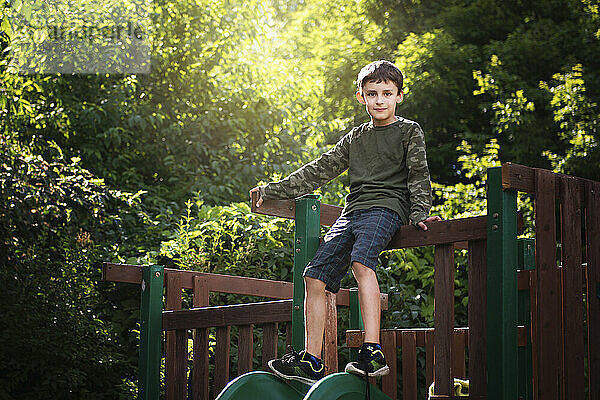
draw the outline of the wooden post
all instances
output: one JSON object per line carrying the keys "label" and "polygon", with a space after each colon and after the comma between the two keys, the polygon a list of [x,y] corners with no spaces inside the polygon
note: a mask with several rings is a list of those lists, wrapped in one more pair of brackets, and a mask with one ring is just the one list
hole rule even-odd
{"label": "wooden post", "polygon": [[392,330],[383,330],[381,333],[381,342],[382,350],[385,356],[388,365],[390,369],[390,373],[382,377],[381,386],[382,391],[386,394],[393,400],[397,400],[397,347],[396,332]]}
{"label": "wooden post", "polygon": [[586,243],[587,277],[587,300],[588,338],[597,338],[588,342],[588,376],[590,400],[600,400],[600,379],[596,378],[600,375],[600,340],[597,339],[600,335],[600,183],[587,183],[586,188]]}
{"label": "wooden post", "polygon": [[[193,400],[207,400],[209,397],[209,328],[200,328],[193,331],[193,359],[192,386]],[[209,305],[209,300],[208,279],[205,277],[194,276],[193,281],[193,307],[205,307]]]}
{"label": "wooden post", "polygon": [[487,390],[489,400],[513,400],[517,398],[518,387],[517,336],[517,275],[516,270],[517,260],[516,241],[517,229],[516,192],[504,191],[502,187],[502,168],[488,168],[487,209],[488,226],[487,243],[487,368],[488,375]]}
{"label": "wooden post", "polygon": [[453,244],[444,244],[435,246],[434,259],[435,257],[434,274],[434,353],[435,395],[451,395],[453,388],[452,355],[452,348],[451,344],[454,328],[454,248]]}
{"label": "wooden post", "polygon": [[214,380],[214,393],[220,393],[229,381],[230,348],[230,337],[231,327],[229,326],[216,327],[215,365]]}
{"label": "wooden post", "polygon": [[470,394],[476,398],[486,395],[486,372],[487,368],[486,361],[486,329],[487,273],[487,262],[486,255],[487,247],[485,239],[484,240],[469,241],[468,268],[468,317],[469,333],[468,337],[469,345],[469,366]]}
{"label": "wooden post", "polygon": [[253,353],[253,323],[248,325],[243,325],[239,327],[238,344],[238,376],[246,373],[252,371]]}
{"label": "wooden post", "polygon": [[426,362],[426,384],[427,390],[435,380],[434,373],[434,348],[433,331],[425,331],[425,340]]}
{"label": "wooden post", "polygon": [[535,334],[537,343],[537,369],[539,378],[537,388],[537,399],[542,400],[560,399],[560,373],[562,353],[562,349],[559,335],[561,324],[560,295],[560,278],[557,266],[556,247],[556,220],[555,203],[556,199],[555,186],[555,175],[550,171],[535,169],[535,212],[536,234],[536,282],[537,304],[536,308],[537,318],[537,330]]}
{"label": "wooden post", "polygon": [[323,349],[323,361],[327,368],[326,375],[338,372],[337,345],[337,306],[336,295],[330,292],[326,292],[326,318],[324,334]]}
{"label": "wooden post", "polygon": [[[177,400],[187,396],[187,383],[186,374],[188,353],[187,352],[187,329],[177,329],[179,330],[165,332],[165,367],[166,371],[165,394],[167,400]],[[182,277],[180,273],[176,272],[169,272],[166,276],[166,301],[165,310],[182,310]]]}
{"label": "wooden post", "polygon": [[268,365],[268,361],[272,360],[277,358],[278,332],[278,323],[267,323],[263,325],[262,334],[263,332],[262,343],[262,365],[265,370],[270,371]]}
{"label": "wooden post", "polygon": [[402,367],[403,389],[403,400],[417,400],[417,367],[416,344],[416,333],[414,332],[402,332],[401,336],[402,354]]}
{"label": "wooden post", "polygon": [[560,180],[561,219],[561,247],[563,284],[562,303],[563,330],[561,335],[564,348],[562,364],[563,378],[561,384],[564,399],[584,399],[584,357],[585,353],[584,342],[584,323],[582,285],[583,280],[582,259],[582,198],[581,185],[577,178],[563,176]]}

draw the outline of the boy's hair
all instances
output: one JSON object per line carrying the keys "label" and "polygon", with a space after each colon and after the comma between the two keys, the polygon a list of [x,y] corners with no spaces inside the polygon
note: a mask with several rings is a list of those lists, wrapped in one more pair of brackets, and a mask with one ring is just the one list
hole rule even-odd
{"label": "boy's hair", "polygon": [[377,83],[384,82],[393,82],[398,88],[398,92],[401,93],[403,86],[403,75],[399,68],[391,62],[384,60],[377,61],[374,61],[362,68],[358,75],[357,82],[358,91],[362,94],[362,90],[365,84],[369,82],[373,82]]}

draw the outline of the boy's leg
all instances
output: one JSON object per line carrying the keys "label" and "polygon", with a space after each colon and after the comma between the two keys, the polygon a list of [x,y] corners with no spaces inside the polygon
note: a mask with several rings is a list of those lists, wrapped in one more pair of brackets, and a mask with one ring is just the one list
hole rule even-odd
{"label": "boy's leg", "polygon": [[339,281],[343,275],[342,272],[346,272],[350,261],[349,256],[353,241],[352,233],[348,228],[348,220],[342,216],[334,224],[319,247],[315,256],[304,272],[305,286],[305,350],[298,353],[292,349],[280,359],[270,360],[268,364],[271,370],[277,375],[286,379],[292,379],[312,384],[323,377],[325,368],[319,357],[322,350],[326,311],[325,289],[332,290],[331,284],[336,292],[339,287]]}
{"label": "boy's leg", "polygon": [[322,349],[323,338],[326,315],[326,307],[325,290],[326,284],[320,280],[305,276],[305,285],[305,351],[316,357],[320,357]]}
{"label": "boy's leg", "polygon": [[305,383],[312,384],[324,376],[324,366],[319,358],[321,353],[326,313],[325,290],[325,283],[317,279],[309,277],[305,277],[305,350],[298,353],[291,348],[291,351],[280,359],[270,360],[268,364],[271,370],[277,375],[285,379],[291,379],[300,381]]}
{"label": "boy's leg", "polygon": [[379,208],[366,210],[355,222],[353,232],[356,238],[351,255],[353,272],[359,287],[359,300],[363,322],[365,326],[365,340],[359,352],[357,361],[351,362],[347,365],[345,371],[361,375],[378,376],[389,373],[389,369],[379,342],[381,312],[380,307],[380,293],[375,270],[378,260],[379,253],[385,248],[401,224],[398,214],[390,210]]}
{"label": "boy's leg", "polygon": [[363,345],[359,351],[358,361],[348,363],[345,369],[346,372],[354,373],[360,375],[379,376],[388,374],[389,370],[382,350],[380,344],[380,320],[381,316],[380,295],[379,287],[375,271],[368,267],[358,262],[352,262],[352,270],[357,282],[359,288],[358,292],[362,318],[365,329],[365,339]]}
{"label": "boy's leg", "polygon": [[365,342],[370,343],[380,343],[380,323],[381,317],[380,292],[376,274],[374,270],[356,261],[352,263],[352,271],[358,285],[358,292],[359,300],[363,322],[365,329]]}

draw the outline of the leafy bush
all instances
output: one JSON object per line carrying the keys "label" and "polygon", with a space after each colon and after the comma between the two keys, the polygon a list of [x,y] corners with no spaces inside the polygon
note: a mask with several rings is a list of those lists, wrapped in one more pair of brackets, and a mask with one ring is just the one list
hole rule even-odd
{"label": "leafy bush", "polygon": [[280,280],[290,280],[291,275],[293,250],[293,225],[291,221],[279,218],[274,218],[251,213],[249,205],[242,203],[233,203],[228,206],[208,206],[198,199],[195,203],[190,201],[186,202],[186,214],[181,219],[176,230],[171,235],[172,239],[161,243],[160,260],[161,264],[170,265],[182,269],[188,269],[207,272]]}
{"label": "leafy bush", "polygon": [[[48,161],[7,139],[0,139],[0,240],[2,244],[0,278],[4,284],[0,296],[4,329],[0,333],[0,345],[4,350],[0,355],[0,397],[12,399],[80,398],[101,399],[126,398],[130,396],[128,386],[134,375],[137,356],[134,341],[121,340],[123,335],[128,336],[109,314],[113,312],[113,306],[106,302],[106,296],[112,296],[109,287],[97,285],[101,275],[100,262],[113,255],[115,238],[123,234],[128,213],[135,214],[134,196],[108,190],[101,181],[79,167],[76,162],[68,163],[61,157]],[[124,327],[126,333],[133,327]]]}

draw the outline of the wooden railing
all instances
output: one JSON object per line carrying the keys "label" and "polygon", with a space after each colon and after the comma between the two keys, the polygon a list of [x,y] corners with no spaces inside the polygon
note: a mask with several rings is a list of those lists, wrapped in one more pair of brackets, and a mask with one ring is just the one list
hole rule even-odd
{"label": "wooden railing", "polygon": [[[485,336],[486,322],[486,253],[487,217],[477,217],[431,223],[427,231],[421,232],[412,226],[403,226],[388,248],[401,248],[434,245],[434,290],[435,294],[434,329],[384,330],[381,335],[381,343],[392,372],[381,380],[381,390],[393,399],[398,399],[397,387],[398,371],[396,364],[397,347],[402,348],[403,361],[402,366],[403,392],[401,398],[408,400],[417,400],[417,374],[416,351],[417,346],[426,347],[427,361],[427,381],[429,385],[436,380],[436,394],[447,396],[451,395],[454,377],[470,378],[470,390],[471,398],[484,397],[486,390],[485,360],[486,348]],[[469,328],[454,328],[454,247],[462,247],[465,241],[469,252],[468,279],[470,298],[480,301],[469,301]],[[361,343],[361,331],[348,331],[347,336],[348,347],[358,347]],[[466,376],[465,359],[465,348],[469,348],[469,377]]]}
{"label": "wooden railing", "polygon": [[[382,379],[382,390],[393,399],[397,399],[397,350],[401,348],[403,389],[402,398],[414,400],[417,395],[417,347],[425,347],[427,385],[435,381],[434,399],[453,399],[453,377],[467,377],[470,382],[470,399],[516,399],[561,400],[582,399],[586,385],[590,399],[600,399],[600,341],[596,340],[600,332],[600,183],[507,163],[501,171],[492,169],[488,176],[488,217],[483,216],[431,223],[425,233],[412,226],[402,226],[388,248],[404,248],[435,245],[434,287],[435,295],[434,329],[383,330],[380,340],[393,373]],[[167,399],[199,399],[209,399],[209,330],[214,330],[214,394],[230,380],[230,334],[232,325],[238,328],[238,374],[252,370],[254,329],[262,326],[262,364],[276,356],[280,324],[286,324],[286,341],[290,343],[290,322],[292,318],[292,283],[169,269],[164,269],[165,305],[161,323],[165,333],[166,395]],[[454,248],[468,249],[468,328],[454,328]],[[323,357],[331,372],[337,371],[337,306],[349,306],[352,294],[347,288],[335,295],[328,294],[328,312]],[[535,194],[536,240],[522,240],[517,244],[516,190]],[[104,279],[121,282],[142,283],[142,267],[107,263],[104,267]],[[231,293],[269,298],[269,302],[213,307],[209,305],[209,292]],[[254,197],[252,211],[264,214],[294,219],[296,203],[292,200],[267,201],[257,210]],[[321,204],[320,224],[331,225],[339,216],[342,208]],[[362,344],[362,332],[354,330],[347,333],[347,346],[354,348]],[[192,290],[192,310],[182,310],[182,290]],[[188,343],[191,334],[193,341],[192,366],[189,370]],[[387,306],[387,298],[382,296],[383,309]],[[468,348],[468,366],[464,354]]]}
{"label": "wooden railing", "polygon": [[[434,381],[434,328],[415,328],[411,329],[382,329],[381,334],[381,343],[391,372],[381,379],[381,390],[392,399],[414,400],[418,399],[418,381],[417,377],[419,369],[417,362],[417,348],[425,348],[425,389],[429,387]],[[452,364],[451,368],[454,377],[464,380],[468,379],[467,370],[467,351],[469,347],[470,337],[468,328],[454,328],[451,344]],[[364,332],[355,330],[349,330],[346,335],[348,348],[357,348],[361,346],[364,338]],[[518,334],[519,338],[518,346],[523,347],[527,346],[527,331],[524,326],[520,326]],[[397,388],[397,379],[402,379],[402,391],[400,397]],[[401,361],[400,369],[397,362],[400,353]],[[375,379],[371,378],[371,383],[376,384]],[[468,398],[476,398],[473,394]]]}
{"label": "wooden railing", "polygon": [[[194,399],[209,399],[209,333],[213,329],[215,339],[214,360],[213,393],[217,393],[235,376],[230,376],[230,347],[231,328],[235,326],[238,330],[237,376],[253,370],[254,344],[254,331],[260,327],[262,335],[261,351],[262,367],[266,370],[266,362],[276,357],[279,338],[279,324],[286,324],[285,340],[288,345],[291,341],[292,283],[288,282],[165,268],[164,273],[165,299],[161,330],[165,331],[164,353],[166,370],[165,389],[167,399],[188,399],[188,391]],[[330,361],[330,373],[337,372],[337,329],[336,306],[350,306],[351,293],[350,289],[341,289],[337,294],[328,296],[329,314],[324,353]],[[138,284],[142,283],[142,266],[104,263],[103,280]],[[209,292],[256,296],[276,300],[256,303],[221,306],[209,306]],[[182,294],[183,290],[191,290],[192,309],[182,310]],[[193,341],[192,364],[189,368],[188,339]],[[381,294],[381,305],[384,310],[388,308],[388,294]]]}
{"label": "wooden railing", "polygon": [[583,399],[586,385],[589,399],[600,399],[600,308],[600,183],[588,180],[519,165],[505,164],[502,169],[502,185],[505,190],[526,192],[535,195],[535,268],[531,282],[533,359],[533,398],[542,400],[565,399]]}
{"label": "wooden railing", "polygon": [[[430,223],[426,232],[412,225],[402,226],[393,238],[387,248],[393,249],[435,245],[434,289],[436,294],[434,320],[435,330],[420,331],[407,331],[400,335],[399,342],[395,331],[382,331],[381,341],[386,357],[392,368],[392,373],[381,380],[382,391],[394,399],[398,398],[396,389],[397,385],[396,352],[397,344],[406,341],[407,350],[414,334],[415,344],[411,350],[403,353],[404,357],[408,357],[403,375],[405,399],[416,398],[416,391],[409,388],[417,388],[416,367],[416,348],[417,332],[421,344],[428,337],[430,372],[437,380],[436,393],[450,395],[453,385],[452,380],[455,373],[464,371],[464,353],[465,345],[462,346],[462,369],[454,370],[453,365],[460,365],[459,349],[455,354],[452,350],[468,337],[469,342],[471,390],[471,397],[484,396],[486,388],[485,379],[485,362],[486,344],[485,339],[486,319],[486,242],[488,223],[487,216],[481,216]],[[464,335],[465,329],[459,330],[458,336],[454,335],[454,248],[469,248],[469,292],[482,301],[469,303],[469,323],[471,335]],[[253,207],[252,211],[283,217],[294,215],[294,202],[266,200],[260,208]],[[325,210],[326,219],[321,218],[322,223],[335,221],[341,212],[340,208],[322,205],[320,209]],[[347,343],[349,347],[359,347],[361,343],[361,331],[349,331],[347,335]],[[252,198],[252,205],[256,203],[256,198]],[[408,362],[414,358],[415,362]]]}
{"label": "wooden railing", "polygon": [[[416,353],[418,347],[426,347],[426,386],[435,381],[435,394],[431,399],[452,399],[452,378],[468,378],[470,382],[470,399],[530,399],[545,400],[600,399],[600,341],[595,339],[600,335],[600,183],[513,164],[505,164],[501,171],[501,186],[504,191],[514,193],[499,199],[488,199],[489,222],[483,224],[479,233],[470,232],[468,246],[458,244],[461,235],[446,234],[446,239],[439,239],[439,228],[433,223],[429,232],[431,240],[419,242],[422,238],[394,240],[392,247],[397,248],[428,244],[435,244],[435,329],[382,330],[381,340],[392,373],[381,381],[381,390],[393,399],[417,400],[417,376]],[[452,243],[456,247],[467,247],[469,252],[468,273],[468,328],[453,327],[453,280]],[[534,194],[536,239],[521,239],[517,242],[503,231],[512,206],[516,211],[516,190]],[[487,305],[489,285],[503,287],[502,300],[494,299],[500,309],[497,316]],[[350,348],[361,346],[363,331],[347,331],[347,343]],[[398,368],[396,362],[397,350],[401,348],[402,368],[402,394],[397,393]],[[502,240],[486,243],[486,231],[505,235]],[[490,212],[489,202],[513,203],[511,207],[503,206]],[[495,249],[494,257],[504,252],[500,260],[487,260],[489,246]],[[490,321],[501,328],[502,332],[488,331]],[[464,361],[466,348],[469,354],[467,366]],[[460,221],[475,228],[475,222]],[[493,266],[491,281],[487,268]]]}

